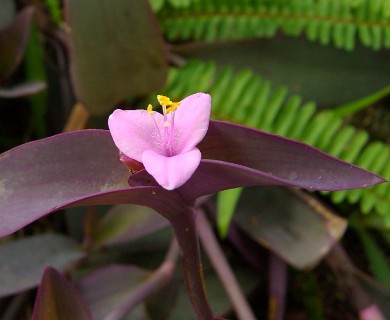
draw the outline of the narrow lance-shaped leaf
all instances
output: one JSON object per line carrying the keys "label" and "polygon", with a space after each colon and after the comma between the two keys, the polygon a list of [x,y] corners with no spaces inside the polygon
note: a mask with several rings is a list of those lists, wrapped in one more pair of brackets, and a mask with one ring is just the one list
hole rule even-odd
{"label": "narrow lance-shaped leaf", "polygon": [[[386,180],[366,170],[349,163],[333,157],[315,148],[300,142],[272,134],[245,127],[240,125],[217,121],[210,121],[209,129],[206,136],[198,146],[202,154],[202,160],[195,174],[181,187],[177,190],[185,199],[192,200],[200,196],[217,192],[226,189],[244,186],[269,185],[291,186],[314,190],[336,190],[360,188],[378,184]],[[153,179],[143,170],[130,177],[130,184],[139,185],[156,185]]]}
{"label": "narrow lance-shaped leaf", "polygon": [[234,187],[258,185],[283,185],[300,187],[315,190],[332,190],[363,187],[383,182],[382,178],[358,167],[331,157],[316,149],[301,143],[241,126],[222,122],[211,121],[208,133],[199,147],[204,158],[192,177],[179,189],[172,191],[162,189],[146,171],[142,170],[131,176],[130,186],[126,183],[129,173],[118,159],[118,152],[108,131],[100,130],[88,130],[68,133],[29,143],[13,149],[0,155],[0,202],[2,209],[0,213],[0,235],[6,235],[47,214],[66,206],[129,203],[147,206],[166,216],[188,211],[188,204],[200,196]]}
{"label": "narrow lance-shaped leaf", "polygon": [[87,205],[129,203],[148,206],[161,213],[174,212],[178,214],[188,206],[182,201],[177,193],[171,193],[159,187],[146,187],[130,188],[127,183],[129,173],[118,159],[118,153],[107,130],[86,130],[63,134],[29,143],[11,150],[0,155],[0,201],[1,209],[0,236],[7,235],[17,230],[49,213],[66,206],[75,205]]}
{"label": "narrow lance-shaped leaf", "polygon": [[71,284],[52,267],[48,267],[44,272],[41,284],[38,291],[33,312],[32,320],[67,320],[71,319],[84,320],[92,320],[92,317],[83,298]]}

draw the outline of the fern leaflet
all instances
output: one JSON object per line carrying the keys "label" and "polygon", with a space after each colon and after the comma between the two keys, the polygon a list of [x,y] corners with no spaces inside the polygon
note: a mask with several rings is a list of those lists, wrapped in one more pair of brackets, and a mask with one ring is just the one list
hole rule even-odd
{"label": "fern leaflet", "polygon": [[365,46],[377,50],[390,47],[390,5],[388,0],[295,0],[291,1],[281,0],[252,0],[232,1],[220,0],[200,0],[196,1],[186,1],[186,6],[179,7],[166,2],[159,12],[162,28],[170,41],[200,40],[211,41],[215,40],[238,39],[257,37],[274,37],[279,30],[287,35],[297,37],[304,34],[310,41],[317,41],[324,45],[333,44],[338,48],[353,50],[357,39]]}

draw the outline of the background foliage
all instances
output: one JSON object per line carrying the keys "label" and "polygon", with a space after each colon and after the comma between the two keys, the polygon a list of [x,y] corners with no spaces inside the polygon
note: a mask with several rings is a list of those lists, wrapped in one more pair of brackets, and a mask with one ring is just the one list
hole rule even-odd
{"label": "background foliage", "polygon": [[[244,0],[149,0],[103,2],[45,0],[33,1],[0,0],[0,150],[4,151],[25,142],[64,131],[87,128],[106,128],[106,118],[115,107],[132,109],[145,106],[161,93],[177,100],[198,91],[211,93],[213,101],[212,118],[234,122],[302,141],[390,179],[389,116],[390,1],[384,0]],[[284,282],[287,301],[277,296],[280,309],[287,305],[286,319],[302,311],[307,319],[337,319],[357,316],[360,308],[346,307],[344,301],[352,300],[348,285],[341,285],[339,296],[333,293],[338,278],[352,275],[370,302],[379,305],[385,316],[390,317],[390,309],[383,301],[390,297],[388,248],[390,240],[390,184],[383,184],[367,189],[318,194],[259,189],[229,191],[208,202],[206,208],[224,240],[220,243],[257,316],[266,318],[267,293],[272,299],[273,291],[266,292],[265,279],[274,279],[264,261],[273,262],[276,254],[296,269],[274,268],[291,276],[290,287]],[[4,269],[0,281],[0,308],[3,319],[28,318],[32,313],[36,291],[30,291],[38,285],[44,267],[41,259],[21,260],[29,250],[41,250],[46,263],[67,273],[86,301],[77,304],[76,311],[88,318],[83,306],[87,305],[97,320],[108,315],[101,309],[114,310],[159,267],[172,236],[166,224],[152,213],[129,207],[68,209],[66,215],[56,214],[3,241],[1,258]],[[174,276],[164,288],[169,294],[162,297],[161,292],[142,301],[129,318],[143,316],[149,319],[182,319],[189,305],[181,295],[181,282]],[[213,309],[220,314],[234,316],[231,304],[216,276],[215,267],[206,262],[206,280]],[[46,269],[38,296],[43,299],[53,282],[58,285],[59,294],[69,295],[68,285],[55,270]],[[343,235],[348,221],[349,227],[341,244],[350,256],[341,272],[338,263],[341,258],[324,240],[329,234],[337,240]],[[310,274],[295,270],[312,267],[325,257],[325,261]],[[109,293],[93,297],[103,284],[110,287]],[[14,269],[18,263],[31,265],[26,270]],[[371,274],[380,284],[360,273],[358,269]],[[327,302],[336,306],[333,313],[327,308]],[[41,312],[37,298],[35,316]],[[273,219],[265,214],[275,210]],[[298,251],[307,253],[298,259]],[[6,307],[10,301],[18,307]],[[118,286],[126,279],[126,285]]]}

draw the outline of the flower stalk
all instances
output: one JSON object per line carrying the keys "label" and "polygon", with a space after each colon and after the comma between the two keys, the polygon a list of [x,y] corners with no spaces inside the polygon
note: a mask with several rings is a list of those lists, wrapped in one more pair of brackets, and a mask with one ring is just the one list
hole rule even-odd
{"label": "flower stalk", "polygon": [[201,258],[200,257],[200,250],[195,221],[196,217],[196,214],[194,210],[190,210],[188,214],[177,216],[174,220],[170,220],[174,230],[177,240],[182,258],[184,279],[188,295],[194,312],[196,316],[197,320],[211,320],[215,319],[212,314],[207,298],[204,282]]}

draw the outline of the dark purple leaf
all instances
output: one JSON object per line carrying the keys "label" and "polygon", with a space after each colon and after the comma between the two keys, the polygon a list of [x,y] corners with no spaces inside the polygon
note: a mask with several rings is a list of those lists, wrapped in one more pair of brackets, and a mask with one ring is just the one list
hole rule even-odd
{"label": "dark purple leaf", "polygon": [[92,313],[94,320],[104,319],[108,314],[126,300],[147,278],[151,273],[147,271],[134,266],[112,265],[95,271],[80,281],[77,286],[80,291],[86,299]]}
{"label": "dark purple leaf", "polygon": [[335,190],[360,188],[384,182],[384,179],[368,171],[333,157],[315,148],[300,142],[272,134],[230,123],[215,121],[211,121],[207,136],[199,145],[203,158],[224,161],[240,165],[260,171],[265,178],[279,180],[283,184],[314,190]]}
{"label": "dark purple leaf", "polygon": [[25,144],[0,155],[0,202],[2,209],[0,213],[0,235],[6,235],[13,232],[51,212],[67,206],[131,203],[150,207],[162,214],[179,214],[186,211],[188,207],[177,193],[168,191],[159,187],[129,187],[127,183],[129,173],[119,160],[117,150],[108,131],[102,130],[84,130],[59,135]]}
{"label": "dark purple leaf", "polygon": [[0,297],[13,294],[18,292],[32,288],[38,285],[43,271],[48,264],[60,270],[65,269],[80,259],[84,257],[84,253],[77,244],[73,240],[57,234],[48,234],[29,237],[4,243],[0,247]]}
{"label": "dark purple leaf", "polygon": [[268,269],[269,278],[268,283],[269,292],[268,313],[268,320],[283,320],[285,313],[288,276],[288,267],[285,261],[284,261],[279,257],[272,253],[270,253]]}
{"label": "dark purple leaf", "polygon": [[20,63],[24,54],[27,44],[30,31],[30,25],[34,10],[34,8],[30,6],[22,10],[16,17],[10,25],[0,31],[0,81],[9,76],[17,67]]}
{"label": "dark purple leaf", "polygon": [[31,320],[67,320],[71,319],[84,320],[92,320],[91,315],[85,303],[83,298],[67,280],[51,267],[48,267],[45,271],[37,294],[33,314]]}
{"label": "dark purple leaf", "polygon": [[101,114],[107,112],[117,103],[129,96],[145,94],[153,90],[158,90],[163,86],[167,73],[166,50],[156,17],[152,11],[148,1],[144,0],[118,0],[109,2],[102,0],[66,0],[67,23],[70,27],[71,68],[74,88],[80,100],[92,114]]}
{"label": "dark purple leaf", "polygon": [[284,185],[308,188],[314,190],[328,190],[363,187],[382,182],[383,179],[365,170],[329,156],[318,150],[298,142],[233,124],[211,121],[208,134],[200,146],[204,157],[197,171],[189,181],[175,192],[170,192],[156,185],[155,181],[143,170],[132,176],[130,188],[127,182],[130,174],[118,159],[118,152],[107,130],[88,130],[62,134],[23,145],[0,155],[0,202],[2,206],[0,228],[0,235],[8,234],[51,212],[67,206],[110,204],[136,204],[150,207],[171,220],[173,214],[177,216],[188,211],[189,207],[182,199],[190,203],[197,197],[233,187],[259,185]]}
{"label": "dark purple leaf", "polygon": [[[185,199],[192,200],[198,197],[234,187],[264,185],[274,185],[298,187],[313,190],[335,190],[361,188],[380,183],[386,181],[375,174],[351,164],[335,158],[323,152],[308,145],[289,139],[231,123],[215,121],[211,121],[207,135],[199,146],[203,159],[198,169],[188,182],[177,190]],[[138,185],[156,185],[155,180],[144,170],[137,173],[130,178],[130,184]]]}

